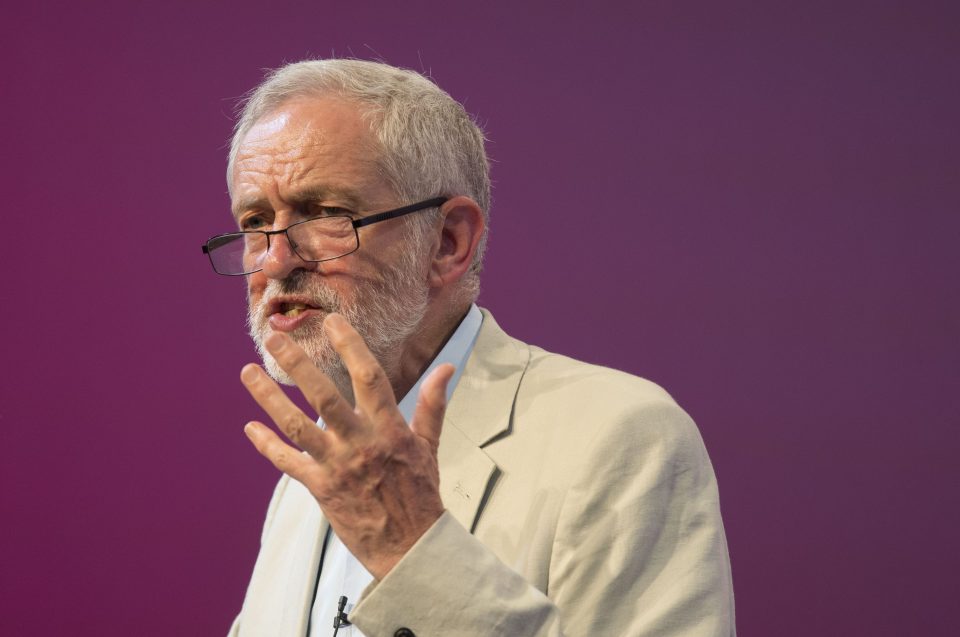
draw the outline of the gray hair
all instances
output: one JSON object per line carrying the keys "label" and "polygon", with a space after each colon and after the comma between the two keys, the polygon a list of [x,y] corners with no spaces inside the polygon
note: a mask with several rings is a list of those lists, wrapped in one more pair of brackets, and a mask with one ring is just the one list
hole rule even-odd
{"label": "gray hair", "polygon": [[[327,59],[296,62],[269,72],[264,81],[242,101],[231,144],[227,173],[228,188],[232,187],[233,167],[241,141],[256,122],[289,101],[303,96],[335,95],[359,103],[380,147],[380,168],[398,198],[409,203],[432,197],[465,195],[476,201],[488,223],[490,200],[489,164],[484,147],[484,134],[461,105],[429,79],[416,72],[376,62],[348,59]],[[469,275],[463,282],[472,301],[480,288],[478,279],[487,237],[484,231]],[[419,233],[424,233],[435,218],[424,214]]]}

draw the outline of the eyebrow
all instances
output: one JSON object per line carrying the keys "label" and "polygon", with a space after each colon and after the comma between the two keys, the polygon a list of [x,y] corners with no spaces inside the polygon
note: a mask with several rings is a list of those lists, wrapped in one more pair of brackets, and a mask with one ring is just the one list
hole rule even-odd
{"label": "eyebrow", "polygon": [[[347,206],[354,209],[360,208],[362,199],[357,192],[349,188],[338,187],[327,185],[311,185],[303,188],[285,197],[284,200],[290,202],[296,208],[301,208],[306,204],[312,203],[325,199],[334,199]],[[249,197],[236,200],[230,207],[234,218],[238,218],[242,212],[253,209],[273,209],[268,199],[264,197]]]}

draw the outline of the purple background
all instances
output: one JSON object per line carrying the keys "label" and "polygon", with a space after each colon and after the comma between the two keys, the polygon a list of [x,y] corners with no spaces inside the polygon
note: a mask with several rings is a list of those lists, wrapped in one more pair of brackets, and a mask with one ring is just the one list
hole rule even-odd
{"label": "purple background", "polygon": [[256,356],[245,333],[243,282],[214,276],[198,246],[231,225],[223,178],[232,104],[270,67],[310,55],[356,55],[428,71],[487,127],[495,185],[492,234],[481,300],[511,334],[556,351],[644,375],[666,386],[699,423],[719,477],[742,635],[953,635],[956,611],[960,362],[958,270],[960,180],[958,11],[954,2],[701,2],[554,3],[302,2],[162,3],[20,3],[3,11],[2,168],[7,276],[2,287],[2,542],[0,635],[214,635],[224,633],[241,602],[276,473],[248,444],[240,427],[260,412],[238,382],[239,367]]}

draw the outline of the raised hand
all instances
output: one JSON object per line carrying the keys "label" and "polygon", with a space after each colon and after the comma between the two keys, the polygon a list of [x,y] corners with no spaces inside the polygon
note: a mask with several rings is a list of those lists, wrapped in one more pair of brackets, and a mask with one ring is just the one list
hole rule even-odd
{"label": "raised hand", "polygon": [[325,318],[324,329],[349,370],[356,402],[354,408],[296,344],[286,335],[275,331],[265,341],[266,348],[293,379],[310,404],[323,418],[327,430],[321,430],[312,418],[302,412],[258,365],[245,365],[240,380],[295,447],[288,444],[261,422],[249,422],[244,430],[256,448],[280,470],[302,483],[315,497],[340,540],[376,579],[382,579],[445,510],[439,494],[437,452],[446,402],[446,387],[455,370],[451,364],[440,365],[423,382],[412,422],[408,426],[398,408],[389,379],[360,336],[341,315],[332,314]]}

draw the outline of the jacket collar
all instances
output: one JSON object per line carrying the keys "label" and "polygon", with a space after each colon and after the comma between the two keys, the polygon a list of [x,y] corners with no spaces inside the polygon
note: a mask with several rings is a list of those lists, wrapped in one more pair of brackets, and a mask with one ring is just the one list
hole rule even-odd
{"label": "jacket collar", "polygon": [[499,474],[496,465],[481,448],[487,444],[509,433],[516,395],[530,358],[529,347],[505,334],[488,311],[482,309],[483,319],[474,347],[448,406],[438,450],[441,482],[441,495],[445,506],[465,528],[472,531],[481,510],[485,495]]}
{"label": "jacket collar", "polygon": [[514,404],[520,381],[529,363],[530,353],[528,346],[510,337],[502,330],[488,311],[482,308],[483,321],[473,349],[447,409],[445,420],[445,428],[451,425],[480,447],[509,431]]}

